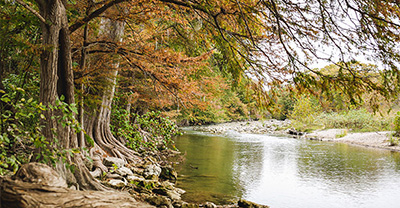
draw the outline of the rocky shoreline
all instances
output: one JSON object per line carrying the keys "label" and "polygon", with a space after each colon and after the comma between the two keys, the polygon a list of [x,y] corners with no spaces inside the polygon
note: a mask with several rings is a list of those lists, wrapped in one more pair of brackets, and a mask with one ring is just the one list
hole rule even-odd
{"label": "rocky shoreline", "polygon": [[288,120],[283,121],[271,119],[272,120],[258,121],[248,121],[225,123],[203,126],[197,126],[191,127],[192,130],[201,131],[217,134],[224,134],[230,131],[241,133],[265,134],[282,136],[282,135],[294,137],[300,139],[316,140],[321,141],[342,143],[367,147],[400,152],[400,145],[391,145],[389,141],[393,132],[386,131],[384,132],[372,132],[352,133],[345,129],[334,129],[318,130],[311,133],[300,132],[296,131],[290,127],[291,122]]}
{"label": "rocky shoreline", "polygon": [[107,157],[102,159],[103,165],[107,167],[108,171],[106,175],[99,175],[94,172],[91,172],[93,176],[101,181],[106,186],[119,190],[127,191],[138,201],[145,202],[156,207],[175,208],[198,208],[202,207],[207,208],[217,208],[221,207],[234,208],[268,208],[268,206],[260,205],[244,200],[238,200],[235,204],[223,205],[217,205],[211,202],[205,202],[201,204],[187,203],[181,199],[181,195],[185,193],[185,190],[175,187],[175,183],[177,179],[178,175],[177,173],[171,164],[176,162],[182,160],[182,156],[180,152],[172,150],[165,150],[158,153],[147,152],[142,154],[143,162],[138,164],[130,164],[121,159],[112,157]]}
{"label": "rocky shoreline", "polygon": [[268,206],[260,205],[245,200],[239,199],[236,203],[227,205],[219,205],[209,202],[205,202],[201,204],[187,203],[181,199],[181,195],[186,192],[182,189],[175,187],[175,183],[178,175],[172,166],[171,160],[176,161],[182,160],[182,156],[180,152],[172,150],[165,150],[160,152],[144,152],[141,156],[142,160],[134,164],[127,163],[125,160],[115,157],[93,158],[93,162],[89,160],[85,161],[85,165],[91,170],[90,174],[108,190],[106,191],[83,191],[74,185],[67,185],[66,180],[50,167],[44,164],[38,163],[29,163],[22,166],[14,176],[0,177],[0,207],[62,207],[139,207],[143,208],[154,207],[177,208],[216,208],[220,207],[235,208],[268,208]]}
{"label": "rocky shoreline", "polygon": [[194,126],[190,128],[196,131],[202,131],[211,133],[216,134],[223,134],[229,131],[234,131],[240,133],[266,134],[285,134],[291,123],[289,120],[282,121],[273,119],[269,120],[261,121],[245,121],[225,123],[216,124],[212,125],[200,126]]}

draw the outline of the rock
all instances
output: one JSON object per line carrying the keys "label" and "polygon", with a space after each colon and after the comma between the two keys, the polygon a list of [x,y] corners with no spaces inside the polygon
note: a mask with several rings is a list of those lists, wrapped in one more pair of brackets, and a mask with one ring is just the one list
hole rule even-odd
{"label": "rock", "polygon": [[113,163],[114,164],[119,168],[123,167],[126,163],[127,162],[122,159],[114,157],[107,157],[103,159],[103,164],[108,167],[113,167]]}
{"label": "rock", "polygon": [[206,202],[203,207],[208,208],[217,208],[217,207],[214,203],[210,202]]}
{"label": "rock", "polygon": [[124,178],[120,175],[119,174],[107,173],[106,177],[112,179],[121,179]]}
{"label": "rock", "polygon": [[158,188],[156,189],[151,190],[154,192],[152,193],[154,193],[165,196],[167,196],[167,189],[163,188]]}
{"label": "rock", "polygon": [[169,180],[174,181],[176,181],[178,175],[177,173],[172,167],[164,166],[165,167],[161,167],[161,169],[160,178]]}
{"label": "rock", "polygon": [[133,174],[133,172],[131,171],[132,170],[126,167],[122,167],[120,168],[119,168],[114,172],[124,177],[127,176],[132,176]]}
{"label": "rock", "polygon": [[121,188],[127,185],[127,182],[123,180],[117,179],[112,179],[110,180],[106,183],[112,187],[117,188]]}
{"label": "rock", "polygon": [[176,201],[173,202],[173,206],[177,208],[181,208],[183,204],[184,203],[186,203],[184,201],[180,200]]}
{"label": "rock", "polygon": [[96,168],[94,171],[90,171],[90,173],[94,178],[98,178],[101,177],[102,173],[102,170],[100,168]]}
{"label": "rock", "polygon": [[153,190],[155,187],[159,187],[161,185],[159,181],[155,180],[142,180],[144,181],[139,181],[139,183],[137,185],[143,189],[148,190]]}
{"label": "rock", "polygon": [[301,136],[304,135],[304,132],[297,131],[294,129],[289,129],[287,133],[291,135]]}
{"label": "rock", "polygon": [[178,193],[172,190],[167,190],[167,196],[173,201],[177,201],[181,200],[181,195]]}
{"label": "rock", "polygon": [[58,174],[55,170],[44,164],[38,163],[29,163],[24,165],[19,169],[15,175],[15,178],[24,181],[24,182],[35,183],[43,185],[68,188],[66,187],[68,187],[65,179]]}
{"label": "rock", "polygon": [[186,191],[182,189],[178,188],[174,188],[174,191],[181,195],[185,193],[186,193]]}
{"label": "rock", "polygon": [[240,199],[238,202],[238,206],[241,208],[269,208],[269,206],[261,205],[257,204],[253,202],[248,201],[243,199]]}
{"label": "rock", "polygon": [[139,175],[143,175],[144,169],[142,168],[134,167],[129,168],[131,169],[133,173],[135,173]]}
{"label": "rock", "polygon": [[163,181],[162,183],[161,181],[161,186],[164,187],[169,190],[173,190],[174,188],[174,184],[168,181]]}
{"label": "rock", "polygon": [[143,176],[133,175],[128,175],[127,178],[128,181],[135,181],[140,182],[141,181],[145,181],[145,178],[141,177]]}
{"label": "rock", "polygon": [[144,171],[143,175],[144,175],[146,179],[158,179],[158,178],[160,175],[162,170],[161,169],[158,165],[153,164],[148,166],[147,167]]}
{"label": "rock", "polygon": [[151,204],[157,206],[157,207],[166,206],[170,208],[173,208],[171,201],[165,196],[151,196],[145,199],[145,200]]}
{"label": "rock", "polygon": [[182,208],[199,208],[199,205],[198,204],[186,203],[184,202],[181,207]]}

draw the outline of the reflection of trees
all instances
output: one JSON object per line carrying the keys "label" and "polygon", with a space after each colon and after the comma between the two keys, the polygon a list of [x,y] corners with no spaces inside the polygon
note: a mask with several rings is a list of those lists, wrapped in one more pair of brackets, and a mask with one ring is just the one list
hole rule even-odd
{"label": "reflection of trees", "polygon": [[344,184],[352,191],[351,188],[361,190],[359,189],[371,188],[372,184],[377,182],[382,169],[382,163],[379,161],[386,152],[351,146],[345,144],[313,143],[305,143],[299,147],[298,166],[298,172],[300,177],[309,179],[310,178],[324,180],[326,185],[333,186],[328,188],[335,188],[335,186],[340,186]]}
{"label": "reflection of trees", "polygon": [[185,165],[184,163],[178,174],[182,175],[179,180],[185,183],[178,183],[178,185],[188,191],[186,201],[197,202],[211,201],[217,203],[225,203],[234,196],[242,196],[242,189],[233,175],[234,157],[235,148],[233,142],[226,138],[220,137],[205,136],[198,134],[185,134],[176,140],[176,146],[182,151],[186,151],[187,152]]}
{"label": "reflection of trees", "polygon": [[[282,181],[287,187],[298,188],[292,186],[310,186],[337,191],[357,194],[363,191],[377,189],[383,177],[387,177],[393,174],[392,168],[400,173],[400,154],[340,144],[331,143],[293,140],[273,138],[247,138],[242,137],[234,139],[196,134],[187,134],[180,137],[176,142],[177,147],[182,151],[187,153],[186,158],[186,163],[181,166],[178,186],[189,192],[183,199],[192,202],[199,202],[210,201],[220,204],[226,203],[231,199],[237,197],[246,197],[267,188],[276,188],[282,184],[273,182],[276,180],[290,180],[286,183]],[[301,188],[297,190],[307,190]]]}
{"label": "reflection of trees", "polygon": [[394,168],[396,172],[400,172],[400,153],[398,152],[390,152],[391,160],[394,164],[394,167],[396,168]]}

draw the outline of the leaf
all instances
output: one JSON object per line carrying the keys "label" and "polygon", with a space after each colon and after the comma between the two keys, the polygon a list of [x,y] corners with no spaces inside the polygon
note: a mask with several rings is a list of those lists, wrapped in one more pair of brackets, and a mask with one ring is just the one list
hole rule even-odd
{"label": "leaf", "polygon": [[17,87],[14,89],[21,92],[25,92],[25,90],[19,87]]}
{"label": "leaf", "polygon": [[93,147],[94,145],[94,141],[89,135],[85,133],[84,136],[86,141],[89,145],[89,146]]}
{"label": "leaf", "polygon": [[78,108],[77,110],[76,106],[71,106],[73,105],[69,106],[70,110],[76,114],[78,114]]}
{"label": "leaf", "polygon": [[1,100],[6,103],[10,102],[11,101],[10,98],[6,97],[2,97]]}

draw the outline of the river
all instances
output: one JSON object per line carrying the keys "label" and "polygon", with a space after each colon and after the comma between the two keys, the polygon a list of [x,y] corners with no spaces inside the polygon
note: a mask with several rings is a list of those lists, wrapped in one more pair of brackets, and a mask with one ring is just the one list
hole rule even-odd
{"label": "river", "polygon": [[400,208],[400,154],[393,152],[360,147],[344,144],[312,141],[285,137],[251,134],[241,134],[234,132],[229,132],[223,136],[219,136],[193,131],[186,131],[185,135],[175,138],[176,146],[181,152],[186,153],[186,160],[177,167],[179,175],[177,186],[188,191],[182,196],[185,201],[199,203],[209,201],[218,204],[227,204],[241,198],[276,208],[297,208],[301,207],[314,208],[348,208],[375,208],[379,207],[390,208]]}

